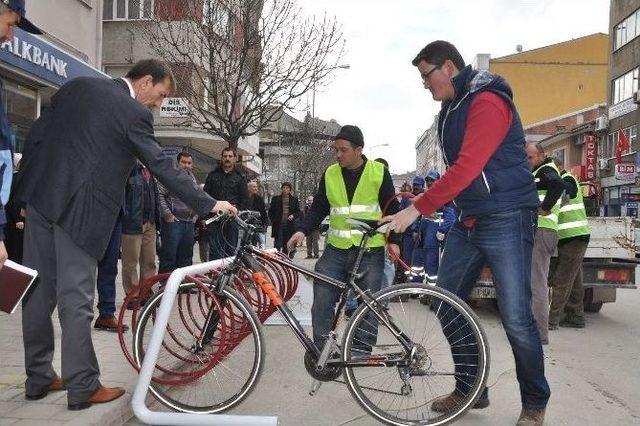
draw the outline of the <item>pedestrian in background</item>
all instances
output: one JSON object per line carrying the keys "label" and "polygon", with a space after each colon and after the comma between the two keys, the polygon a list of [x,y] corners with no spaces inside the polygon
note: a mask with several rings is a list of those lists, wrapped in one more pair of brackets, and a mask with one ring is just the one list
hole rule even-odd
{"label": "pedestrian in background", "polygon": [[[307,259],[315,258],[319,258],[319,247],[320,229],[318,228],[311,231],[306,237]],[[305,217],[313,203],[313,196],[309,196],[306,200],[304,210]]]}
{"label": "pedestrian in background", "polygon": [[[26,376],[25,391],[27,399],[41,399],[51,391],[66,388],[69,410],[85,409],[96,403],[112,401],[125,393],[124,388],[105,388],[100,381],[100,372],[91,337],[97,263],[105,254],[124,199],[126,181],[138,158],[166,186],[201,215],[219,211],[237,211],[228,202],[214,200],[198,188],[184,170],[177,168],[173,160],[164,156],[154,136],[152,108],[158,108],[164,99],[175,90],[175,79],[169,66],[161,61],[151,59],[137,62],[123,78],[115,79],[78,77],[63,85],[51,99],[51,105],[36,121],[26,141],[16,191],[20,200],[26,203],[24,265],[39,271],[39,282],[23,301],[22,318]],[[61,327],[62,378],[58,377],[52,364],[55,340],[51,314],[57,306]]]}
{"label": "pedestrian in background", "polygon": [[533,314],[537,324],[542,344],[548,344],[549,305],[549,296],[548,279],[551,256],[557,251],[558,237],[558,218],[561,202],[561,198],[565,188],[564,183],[560,176],[559,171],[552,159],[546,156],[541,146],[535,142],[529,142],[526,146],[527,157],[535,178],[540,204],[538,211],[537,229],[533,247],[531,277],[532,304]]}
{"label": "pedestrian in background", "polygon": [[[5,240],[8,259],[21,264],[23,257],[23,243],[25,219],[24,214],[25,212],[23,203],[16,199],[15,195],[11,195],[5,209],[7,222],[5,229]],[[22,156],[22,153],[13,153],[13,173],[14,177],[18,173]],[[16,180],[14,178],[11,193],[14,194],[15,184]]]}
{"label": "pedestrian in background", "polygon": [[[423,220],[424,230],[422,244],[424,251],[424,262],[426,274],[433,277],[438,275],[440,256],[441,251],[444,246],[446,236],[454,223],[456,219],[454,209],[448,204],[436,210],[436,214],[440,221],[427,220]],[[432,170],[425,176],[426,192],[431,189],[436,181],[440,179],[440,175],[436,170]]]}
{"label": "pedestrian in background", "polygon": [[301,213],[299,202],[297,198],[292,193],[293,188],[291,183],[285,182],[281,184],[281,194],[273,197],[269,207],[269,217],[272,227],[272,236],[274,239],[274,247],[293,258],[296,250],[290,251],[287,245],[287,240],[295,233],[296,220],[300,217]]}
{"label": "pedestrian in background", "polygon": [[247,209],[261,213],[259,223],[256,224],[256,235],[257,241],[253,242],[260,248],[266,248],[266,232],[269,222],[269,218],[266,210],[266,206],[263,198],[260,193],[258,183],[254,178],[248,182],[249,204]]}
{"label": "pedestrian in background", "polygon": [[[205,182],[204,191],[217,200],[224,200],[240,210],[246,209],[248,198],[247,181],[245,177],[237,168],[237,151],[229,146],[222,150],[221,157],[221,166],[209,173]],[[234,221],[221,222],[217,221],[208,225],[207,230],[209,241],[209,260],[215,260],[234,255],[238,242],[239,228]]]}
{"label": "pedestrian in background", "polygon": [[[193,259],[194,236],[197,213],[193,210],[176,195],[165,186],[159,183],[158,187],[160,210],[162,219],[160,260],[159,273],[172,272],[174,269],[192,265]],[[191,154],[181,151],[177,156],[177,165],[185,171],[195,186],[197,186],[196,179],[192,172],[193,166],[193,160]]]}
{"label": "pedestrian in background", "polygon": [[[424,47],[411,62],[421,75],[423,86],[441,106],[438,122],[438,137],[448,171],[420,199],[388,220],[397,232],[402,232],[421,214],[429,217],[438,209],[455,199],[459,217],[448,234],[438,274],[437,285],[465,299],[474,287],[484,263],[488,264],[493,274],[501,319],[513,352],[522,405],[517,425],[542,425],[550,392],[544,371],[544,359],[540,337],[531,309],[531,257],[539,203],[533,176],[527,162],[524,130],[514,103],[511,88],[503,78],[487,71],[478,71],[467,65],[455,45],[438,39]],[[456,382],[451,394],[432,401],[431,411],[446,412],[464,402],[469,387],[464,378],[467,373],[475,377],[477,358],[467,349],[478,343],[470,335],[460,339],[456,333],[448,333],[448,338],[455,364]],[[453,330],[465,325],[445,312],[438,319]],[[483,393],[472,408],[480,409],[489,406],[488,388]]]}
{"label": "pedestrian in background", "polygon": [[[565,184],[565,190],[569,200],[560,207],[558,217],[558,261],[550,283],[553,290],[549,316],[549,330],[556,330],[558,326],[580,328],[585,328],[584,307],[583,266],[583,259],[590,240],[590,232],[581,189],[577,179],[570,173],[562,169],[561,176]],[[558,168],[562,168],[562,162]]]}
{"label": "pedestrian in background", "polygon": [[[120,252],[121,236],[121,221],[117,220],[113,230],[104,256],[98,263],[96,288],[98,293],[98,301],[97,306],[99,315],[94,324],[95,329],[118,332],[119,328],[117,319],[115,318],[116,280],[118,269],[118,261]],[[122,331],[128,331],[128,326],[124,325]]]}
{"label": "pedestrian in background", "polygon": [[[8,257],[7,249],[5,245],[5,225],[7,221],[5,213],[5,208],[9,200],[13,177],[12,137],[13,132],[9,124],[7,113],[5,109],[6,103],[4,95],[4,85],[0,80],[0,270]],[[3,0],[0,4],[0,43],[13,40],[16,27],[33,34],[42,34],[41,30],[31,23],[26,17],[25,0]],[[18,259],[22,242],[14,246],[15,250],[13,256]],[[13,235],[19,237],[19,229],[14,227]],[[14,225],[21,222],[18,214],[14,219]]]}
{"label": "pedestrian in background", "polygon": [[[161,226],[160,215],[160,206],[158,188],[155,180],[148,168],[138,161],[128,177],[125,189],[125,201],[122,219],[122,239],[121,243],[122,259],[122,283],[126,298],[134,288],[157,273],[156,253],[157,233]],[[136,296],[131,298],[126,308],[133,309],[140,305]]]}

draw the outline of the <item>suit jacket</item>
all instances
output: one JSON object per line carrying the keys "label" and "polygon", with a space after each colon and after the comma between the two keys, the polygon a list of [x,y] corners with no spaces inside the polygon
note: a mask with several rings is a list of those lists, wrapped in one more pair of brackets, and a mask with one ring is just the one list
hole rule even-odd
{"label": "suit jacket", "polygon": [[[278,236],[282,222],[282,216],[283,212],[282,199],[282,195],[273,196],[269,208],[269,217],[272,227],[272,237],[275,238]],[[294,219],[286,222],[287,228],[284,233],[292,234],[295,229],[296,221],[300,216],[301,212],[298,199],[294,196],[290,194],[289,199],[289,214],[294,216]]]}
{"label": "suit jacket", "polygon": [[53,97],[51,105],[36,122],[27,140],[17,189],[20,199],[66,231],[76,244],[97,260],[102,259],[124,199],[125,183],[138,158],[154,174],[157,179],[197,212],[205,216],[213,207],[216,201],[198,188],[184,170],[177,167],[173,158],[164,156],[154,136],[153,117],[151,111],[131,97],[125,81],[99,78],[77,78],[64,85]]}

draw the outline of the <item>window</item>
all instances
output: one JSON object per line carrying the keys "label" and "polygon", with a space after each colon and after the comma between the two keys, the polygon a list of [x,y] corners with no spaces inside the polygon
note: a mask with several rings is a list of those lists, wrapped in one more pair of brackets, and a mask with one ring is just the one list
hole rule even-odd
{"label": "window", "polygon": [[636,152],[636,140],[638,136],[637,131],[637,125],[633,126],[619,130],[609,134],[606,139],[602,138],[602,145],[600,148],[600,154],[601,158],[608,159],[614,158],[616,155],[616,150],[619,139],[619,132],[622,130],[627,137],[630,148],[622,153],[624,155]]}
{"label": "window", "polygon": [[154,0],[104,0],[103,20],[131,20],[150,19],[152,16]]}
{"label": "window", "polygon": [[613,38],[614,42],[614,50],[618,49],[632,40],[640,34],[640,8],[633,13],[617,25],[615,26],[614,30],[615,34]]}
{"label": "window", "polygon": [[611,103],[614,105],[632,97],[635,92],[638,91],[638,82],[640,70],[639,68],[635,68],[627,73],[615,79],[612,83]]}

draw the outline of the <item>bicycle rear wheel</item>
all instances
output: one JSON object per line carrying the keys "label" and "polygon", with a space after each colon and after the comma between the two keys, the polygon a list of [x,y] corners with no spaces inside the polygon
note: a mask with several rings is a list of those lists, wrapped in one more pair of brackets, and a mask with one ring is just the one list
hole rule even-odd
{"label": "bicycle rear wheel", "polygon": [[[180,412],[204,414],[221,412],[237,404],[248,395],[255,386],[261,374],[264,358],[264,340],[258,319],[245,300],[232,289],[226,288],[219,295],[190,282],[180,285],[179,299],[173,307],[150,388],[151,393],[166,406]],[[134,335],[133,352],[136,363],[141,366],[152,334],[156,313],[162,298],[161,292],[147,304],[140,318]],[[211,337],[199,345],[210,308],[216,319],[211,330],[215,330]]]}
{"label": "bicycle rear wheel", "polygon": [[[365,410],[380,421],[394,425],[443,425],[454,421],[474,405],[484,389],[489,369],[489,349],[487,340],[476,315],[460,298],[441,288],[416,284],[403,284],[389,287],[375,294],[373,305],[376,311],[385,321],[380,321],[368,306],[362,304],[352,316],[344,336],[342,358],[344,362],[360,362],[357,366],[344,367],[345,380],[353,396]],[[454,406],[449,406],[442,412],[435,411],[433,403],[438,398],[448,395],[455,390],[460,395],[459,402]],[[427,298],[430,302],[428,306],[424,305],[419,301]]]}

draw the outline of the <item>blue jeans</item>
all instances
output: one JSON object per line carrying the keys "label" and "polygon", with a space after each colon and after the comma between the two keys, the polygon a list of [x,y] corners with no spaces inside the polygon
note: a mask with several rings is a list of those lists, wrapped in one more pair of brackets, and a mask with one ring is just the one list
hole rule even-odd
{"label": "blue jeans", "polygon": [[[380,289],[384,289],[392,285],[395,275],[396,269],[395,265],[391,259],[385,254],[383,273],[383,277]],[[358,302],[354,291],[349,291],[348,298],[344,307],[345,311],[354,311],[358,306]]]}
{"label": "blue jeans", "polygon": [[[313,338],[316,345],[321,350],[328,335],[332,328],[336,314],[335,309],[341,295],[342,289],[318,280],[314,280],[314,298],[312,306],[312,318]],[[358,248],[340,249],[327,245],[322,255],[315,265],[315,271],[322,274],[343,282],[348,282],[349,274],[357,258]],[[364,254],[360,265],[359,272],[364,272],[364,276],[356,283],[361,289],[369,289],[372,294],[379,291],[382,283],[384,259],[384,247],[369,250]],[[370,352],[370,345],[375,344],[377,329],[377,321],[372,315],[368,315],[362,322],[368,330],[362,330],[360,338],[356,332],[356,341],[363,343],[361,350]]]}
{"label": "blue jeans", "polygon": [[194,223],[185,221],[173,222],[167,222],[163,220],[161,231],[161,246],[159,268],[159,273],[170,272],[177,268],[192,265],[193,257],[194,235]]}
{"label": "blue jeans", "polygon": [[207,234],[209,241],[209,259],[210,261],[232,256],[235,254],[238,241],[239,228],[235,222],[231,221],[227,221],[222,223],[218,222],[214,222],[207,227]]}
{"label": "blue jeans", "polygon": [[112,233],[111,238],[103,259],[98,263],[97,280],[98,303],[99,317],[106,318],[114,316],[115,312],[115,301],[116,293],[115,282],[118,270],[117,268],[121,242],[121,224],[119,219]]}
{"label": "blue jeans", "polygon": [[[546,407],[551,392],[545,376],[543,353],[539,334],[531,309],[531,257],[537,222],[537,212],[532,209],[519,209],[480,217],[472,228],[466,228],[461,222],[456,222],[448,235],[438,274],[438,285],[466,299],[474,285],[484,264],[488,265],[493,274],[497,300],[503,325],[514,355],[523,408],[538,409]],[[475,339],[464,330],[464,321],[459,318],[449,326],[444,327],[456,365],[455,371],[475,376],[477,369],[463,366],[476,363],[478,358],[471,353],[476,352]],[[440,309],[444,313],[440,319],[443,324],[450,324],[454,313],[446,309]],[[456,389],[465,394],[469,386],[461,380],[457,380]],[[485,388],[484,397],[489,393]]]}

